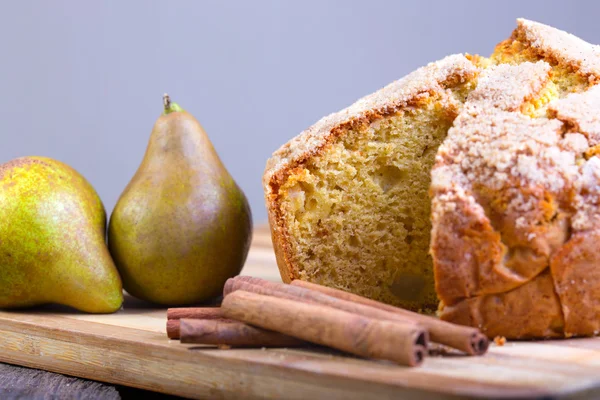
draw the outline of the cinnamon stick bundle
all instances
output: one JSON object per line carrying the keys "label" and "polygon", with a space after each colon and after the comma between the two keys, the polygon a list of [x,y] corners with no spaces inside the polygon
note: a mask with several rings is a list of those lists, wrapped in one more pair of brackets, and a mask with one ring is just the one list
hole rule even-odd
{"label": "cinnamon stick bundle", "polygon": [[221,307],[224,315],[229,318],[241,321],[266,329],[293,336],[306,341],[330,347],[363,357],[390,360],[404,365],[415,366],[421,364],[426,352],[427,335],[425,331],[415,324],[406,324],[369,318],[329,307],[249,292],[240,289],[227,295],[223,300]]}
{"label": "cinnamon stick bundle", "polygon": [[472,355],[479,355],[483,354],[487,351],[489,344],[489,339],[476,328],[468,327],[450,323],[439,319],[396,307],[370,299],[355,294],[313,283],[299,280],[293,280],[291,285],[317,291],[330,296],[372,307],[412,319],[421,324],[429,330],[430,336],[432,341],[452,347]]}
{"label": "cinnamon stick bundle", "polygon": [[294,347],[306,345],[302,340],[276,332],[254,327],[242,322],[231,320],[181,319],[181,343],[205,344],[214,345],[225,345],[235,347]]}
{"label": "cinnamon stick bundle", "polygon": [[224,289],[224,295],[239,289],[283,298],[303,300],[307,302],[325,305],[353,313],[373,318],[409,323],[417,323],[426,328],[431,336],[432,341],[452,347],[471,355],[480,355],[486,352],[489,344],[488,338],[475,328],[462,326],[443,321],[433,317],[423,315],[367,299],[360,296],[314,284],[297,283],[290,285],[268,281],[260,278],[245,276],[239,276],[227,280]]}

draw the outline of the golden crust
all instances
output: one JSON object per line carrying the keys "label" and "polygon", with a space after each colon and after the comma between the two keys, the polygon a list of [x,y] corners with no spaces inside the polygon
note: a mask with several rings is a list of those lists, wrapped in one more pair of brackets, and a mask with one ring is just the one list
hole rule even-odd
{"label": "golden crust", "polygon": [[[453,322],[479,326],[491,337],[523,338],[595,335],[600,329],[600,268],[600,253],[596,246],[600,237],[600,159],[592,157],[585,161],[584,156],[598,140],[600,103],[598,86],[579,93],[567,93],[561,100],[553,88],[551,65],[569,66],[568,74],[585,76],[589,86],[599,81],[600,55],[597,48],[561,31],[539,24],[519,19],[519,26],[512,37],[519,39],[520,52],[527,53],[526,45],[543,58],[536,62],[522,61],[490,67],[481,73],[477,89],[470,94],[464,107],[439,150],[432,173],[432,249],[437,293],[443,303],[441,318]],[[533,101],[534,107],[523,107]]]}
{"label": "golden crust", "polygon": [[278,149],[267,162],[263,178],[263,185],[268,216],[278,265],[284,282],[288,282],[298,277],[298,268],[293,265],[289,239],[279,203],[279,189],[292,173],[308,159],[321,153],[328,144],[335,142],[349,130],[362,125],[368,125],[374,121],[430,96],[434,93],[442,92],[447,88],[472,78],[477,74],[479,69],[465,55],[455,54],[421,68],[401,79],[390,84],[376,92],[361,99],[345,109],[325,117]]}
{"label": "golden crust", "polygon": [[513,290],[497,294],[490,294],[466,299],[452,306],[445,306],[442,318],[458,324],[477,327],[490,338],[497,336],[526,339],[539,338],[557,338],[563,336],[564,322],[559,303],[550,274],[546,271],[524,284]]}

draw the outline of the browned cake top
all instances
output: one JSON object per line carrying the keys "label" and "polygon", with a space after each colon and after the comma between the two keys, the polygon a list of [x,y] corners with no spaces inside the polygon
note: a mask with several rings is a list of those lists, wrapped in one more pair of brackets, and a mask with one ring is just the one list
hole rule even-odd
{"label": "browned cake top", "polygon": [[370,120],[379,115],[384,115],[398,109],[419,98],[429,96],[433,93],[445,91],[445,84],[449,84],[464,81],[477,74],[478,68],[463,55],[457,54],[429,64],[371,94],[359,100],[347,108],[335,113],[328,115],[278,149],[268,161],[264,178],[265,193],[270,194],[271,190],[270,185],[272,178],[281,172],[296,165],[317,153],[324,145],[333,140],[339,128],[350,127],[354,124]]}

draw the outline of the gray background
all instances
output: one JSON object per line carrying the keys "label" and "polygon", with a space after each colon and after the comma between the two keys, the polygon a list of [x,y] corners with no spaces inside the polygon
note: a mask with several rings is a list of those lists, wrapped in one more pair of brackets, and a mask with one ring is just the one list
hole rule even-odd
{"label": "gray background", "polygon": [[600,2],[588,1],[282,1],[1,1],[0,15],[0,138],[0,163],[24,155],[41,155],[56,158],[78,169],[97,189],[109,213],[142,159],[152,127],[161,110],[161,95],[166,91],[203,124],[227,168],[248,196],[256,223],[266,219],[261,179],[266,159],[278,147],[323,116],[345,106],[426,63],[456,52],[490,54],[495,44],[511,35],[517,17],[529,18],[564,29],[594,43],[600,43]]}

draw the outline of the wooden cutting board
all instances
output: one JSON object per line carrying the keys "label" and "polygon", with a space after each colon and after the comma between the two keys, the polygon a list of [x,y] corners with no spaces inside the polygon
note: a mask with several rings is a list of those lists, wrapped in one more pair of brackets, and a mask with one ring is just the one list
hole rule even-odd
{"label": "wooden cutting board", "polygon": [[[492,345],[488,353],[483,357],[447,356],[429,356],[421,367],[413,368],[398,366],[388,362],[365,360],[322,349],[242,349],[220,350],[209,347],[186,345],[168,339],[165,332],[166,309],[153,307],[128,297],[122,311],[111,315],[89,315],[58,307],[47,307],[26,312],[0,312],[0,361],[91,379],[193,398],[240,398],[337,399],[392,398],[404,396],[424,398],[450,398],[462,396],[493,397],[523,397],[600,395],[600,338],[537,342],[509,342],[502,346]],[[280,282],[267,227],[261,225],[255,231],[252,249],[242,273]]]}

